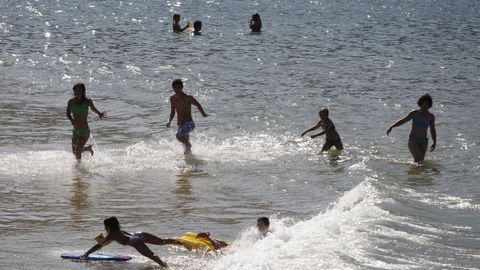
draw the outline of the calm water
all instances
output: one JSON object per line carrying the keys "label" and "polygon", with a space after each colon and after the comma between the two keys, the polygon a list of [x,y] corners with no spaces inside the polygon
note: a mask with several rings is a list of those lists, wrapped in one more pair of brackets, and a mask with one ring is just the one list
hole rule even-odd
{"label": "calm water", "polygon": [[[113,244],[103,250],[135,256],[128,263],[86,263],[61,260],[61,252],[85,250],[94,244],[93,237],[103,231],[102,219],[116,214],[125,230],[150,232],[163,237],[176,237],[187,231],[209,231],[216,237],[233,243],[231,248],[217,255],[189,252],[181,248],[150,246],[175,269],[480,269],[480,186],[480,128],[478,124],[480,89],[480,1],[467,1],[225,1],[21,1],[0,0],[0,181],[0,269],[149,269],[158,267],[129,247]],[[414,165],[406,145],[410,124],[395,129],[389,138],[384,133],[393,122],[416,107],[417,98],[428,91],[435,98],[432,110],[437,120],[438,146],[423,166]],[[81,80],[98,108],[109,115],[103,122],[91,113],[90,124],[95,154],[77,165],[70,151],[71,128],[64,111],[73,85]],[[203,119],[196,111],[197,128],[192,135],[194,157],[184,158],[182,147],[174,139],[175,129],[163,127],[168,118],[172,79],[183,78],[186,92],[195,95],[211,116]],[[299,134],[316,123],[318,109],[327,106],[347,149],[338,158],[333,154],[317,155],[325,139],[299,138]],[[172,13],[180,12],[182,19],[203,21],[203,36],[170,33]],[[258,216],[270,216],[275,233],[259,241],[253,227]],[[248,20],[255,9],[261,14],[265,31],[260,35],[249,35]]]}

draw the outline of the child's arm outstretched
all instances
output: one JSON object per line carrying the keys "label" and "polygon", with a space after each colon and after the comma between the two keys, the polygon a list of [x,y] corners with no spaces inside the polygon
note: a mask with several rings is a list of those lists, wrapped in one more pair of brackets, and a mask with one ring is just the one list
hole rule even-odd
{"label": "child's arm outstretched", "polygon": [[201,113],[203,117],[205,117],[209,116],[204,110],[201,104],[193,97],[191,97],[191,103],[196,106]]}
{"label": "child's arm outstretched", "polygon": [[334,126],[332,122],[330,121],[332,120],[327,119],[327,120],[324,124],[324,130],[321,132],[317,134],[311,136],[312,139],[319,136],[323,135],[328,132],[334,129]]}
{"label": "child's arm outstretched", "polygon": [[93,101],[90,99],[88,99],[89,106],[92,110],[93,111],[98,115],[100,119],[104,119],[105,117],[106,112],[100,112],[94,105]]}
{"label": "child's arm outstretched", "polygon": [[92,253],[111,243],[111,240],[106,240],[106,239],[101,243],[99,243],[95,245],[81,256],[80,258],[82,259],[86,259]]}
{"label": "child's arm outstretched", "polygon": [[315,126],[305,131],[301,134],[301,137],[303,137],[306,133],[317,129],[321,127],[322,123],[320,120]]}

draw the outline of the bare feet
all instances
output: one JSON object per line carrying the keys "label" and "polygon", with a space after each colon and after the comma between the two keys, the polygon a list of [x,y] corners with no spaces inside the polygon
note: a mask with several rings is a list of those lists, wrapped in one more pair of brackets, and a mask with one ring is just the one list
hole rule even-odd
{"label": "bare feet", "polygon": [[86,151],[90,152],[93,157],[94,152],[92,148],[92,145],[90,145],[86,147],[85,146],[84,151]]}

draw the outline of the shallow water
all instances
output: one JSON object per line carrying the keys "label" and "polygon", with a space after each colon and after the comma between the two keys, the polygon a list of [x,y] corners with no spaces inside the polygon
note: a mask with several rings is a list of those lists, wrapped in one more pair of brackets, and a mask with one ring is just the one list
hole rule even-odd
{"label": "shallow water", "polygon": [[[94,242],[93,237],[103,231],[102,219],[115,214],[125,230],[150,232],[163,237],[176,237],[187,231],[210,231],[215,237],[232,242],[232,247],[217,255],[186,251],[182,248],[150,246],[175,269],[479,269],[480,265],[479,198],[480,130],[477,119],[480,109],[474,102],[480,98],[479,69],[480,4],[475,1],[281,1],[122,2],[40,1],[20,2],[0,1],[0,178],[3,184],[0,190],[0,269],[151,269],[157,266],[128,247],[112,244],[103,251],[132,255],[134,260],[124,263],[84,263],[59,259],[62,252],[88,249]],[[410,123],[395,129],[388,138],[385,133],[390,124],[416,107],[416,99],[426,91],[433,95],[439,146],[420,167],[414,164],[406,146]],[[106,121],[90,115],[94,156],[85,155],[78,165],[70,152],[71,129],[64,111],[74,83],[84,81],[88,94],[101,111],[108,111]],[[211,116],[204,119],[195,111],[196,130],[192,133],[193,157],[184,157],[182,148],[174,138],[175,129],[163,127],[168,118],[172,79],[183,78],[186,92],[194,94]],[[326,105],[347,149],[340,154],[317,155],[325,139],[299,138],[299,134],[316,123],[318,109]],[[170,33],[172,13],[179,12],[183,19],[203,21],[203,36]],[[274,233],[259,241],[254,228],[256,217],[270,216]],[[264,31],[259,35],[248,34],[248,19],[254,9],[262,16]]]}

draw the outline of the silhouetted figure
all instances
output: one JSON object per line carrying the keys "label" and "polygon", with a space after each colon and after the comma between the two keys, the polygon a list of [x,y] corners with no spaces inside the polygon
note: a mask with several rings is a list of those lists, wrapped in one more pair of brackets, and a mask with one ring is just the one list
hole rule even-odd
{"label": "silhouetted figure", "polygon": [[261,32],[262,24],[262,22],[259,14],[258,13],[254,13],[252,16],[252,19],[250,21],[250,28],[252,32],[256,32],[257,33]]}

